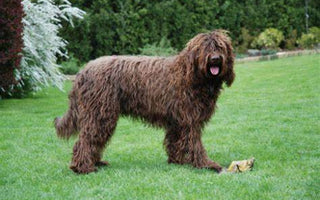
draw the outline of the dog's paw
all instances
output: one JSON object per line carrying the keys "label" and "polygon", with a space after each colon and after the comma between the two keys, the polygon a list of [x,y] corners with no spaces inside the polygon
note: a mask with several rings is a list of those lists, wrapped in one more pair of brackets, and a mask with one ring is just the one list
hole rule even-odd
{"label": "dog's paw", "polygon": [[218,173],[222,172],[223,168],[217,163],[213,161],[209,160],[211,161],[209,161],[204,165],[199,168],[204,168],[213,170],[217,172]]}
{"label": "dog's paw", "polygon": [[95,163],[95,166],[99,167],[103,166],[107,166],[110,164],[106,161],[99,161]]}
{"label": "dog's paw", "polygon": [[97,168],[95,167],[86,168],[82,167],[70,166],[70,169],[74,172],[78,174],[88,174],[92,172],[96,172],[97,170]]}

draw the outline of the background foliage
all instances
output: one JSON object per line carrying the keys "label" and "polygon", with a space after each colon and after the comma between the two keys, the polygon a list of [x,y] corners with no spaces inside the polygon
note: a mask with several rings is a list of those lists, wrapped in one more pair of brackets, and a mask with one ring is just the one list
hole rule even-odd
{"label": "background foliage", "polygon": [[255,46],[259,48],[270,49],[276,49],[280,44],[282,40],[283,42],[284,37],[282,32],[276,29],[272,28],[269,28],[267,29],[261,33],[259,35],[253,42],[253,46]]}
{"label": "background foliage", "polygon": [[299,45],[303,47],[304,48],[310,48],[314,47],[314,45],[318,44],[320,41],[320,28],[316,27],[312,27],[311,29],[310,27],[309,33],[303,33],[300,39],[297,41]]}
{"label": "background foliage", "polygon": [[[0,4],[0,26],[0,46],[1,50],[0,59],[0,98],[11,96],[18,97],[40,89],[44,86],[53,85],[61,88],[63,79],[61,72],[68,74],[75,74],[85,62],[103,55],[124,54],[136,54],[168,56],[180,51],[188,40],[198,33],[218,29],[225,29],[229,31],[238,57],[249,55],[262,55],[273,54],[280,49],[311,48],[319,47],[320,37],[320,1],[308,0],[309,31],[306,27],[305,14],[305,1],[297,0],[280,0],[276,1],[268,0],[200,0],[196,1],[174,0],[155,0],[151,1],[145,0],[70,0],[73,4],[66,0],[33,0],[15,1],[2,0]],[[87,12],[83,20],[76,20],[74,29],[71,17],[82,18],[83,14],[82,9]],[[25,14],[22,20],[23,13],[21,3],[23,1]],[[23,51],[21,36],[23,24]],[[248,48],[259,48],[260,50],[252,49],[248,52]],[[72,58],[67,57],[69,51]]]}
{"label": "background foliage", "polygon": [[164,38],[162,38],[159,43],[148,44],[144,46],[144,47],[140,49],[141,53],[141,55],[154,56],[154,55],[161,56],[169,56],[177,53],[177,51],[173,48],[171,47],[170,42],[168,39]]}
{"label": "background foliage", "polygon": [[[8,29],[12,33],[8,34],[11,38],[5,38],[3,45],[10,50],[4,51],[10,57],[5,65],[1,67],[1,74],[6,70],[12,73],[12,69],[19,66],[19,70],[15,70],[15,74],[11,73],[9,77],[16,82],[8,88],[1,90],[0,97],[6,97],[8,96],[19,97],[23,96],[32,91],[37,91],[44,86],[54,85],[61,89],[63,84],[64,77],[59,70],[59,66],[56,62],[58,56],[67,57],[66,47],[67,43],[63,38],[58,35],[61,28],[61,21],[63,20],[72,25],[72,18],[82,18],[84,12],[71,6],[69,2],[65,0],[57,4],[52,0],[40,0],[32,2],[28,0],[14,1],[7,2],[5,11],[10,14],[4,17]],[[21,35],[22,25],[23,23],[23,49],[21,50],[22,44]],[[1,83],[9,80],[1,78],[0,87],[7,86]],[[22,19],[22,6],[25,14]],[[21,54],[18,54],[20,50]]]}
{"label": "background foliage", "polygon": [[[305,24],[305,2],[300,0],[280,0],[276,1],[270,0],[240,0],[203,0],[193,1],[175,0],[167,1],[155,0],[151,1],[145,0],[70,0],[74,5],[83,9],[88,13],[84,20],[76,22],[75,29],[70,28],[68,24],[61,34],[64,38],[70,42],[68,48],[76,57],[82,61],[86,61],[103,55],[122,54],[137,54],[141,53],[141,49],[148,44],[158,43],[163,38],[167,38],[174,49],[181,50],[186,42],[197,33],[214,29],[221,28],[229,30],[238,52],[244,52],[250,45],[251,41],[267,28],[275,28],[281,31],[285,39],[279,47],[292,49],[296,44],[296,38],[306,31]],[[310,0],[308,12],[310,17],[309,20],[309,26],[320,26],[320,2],[315,0]]]}

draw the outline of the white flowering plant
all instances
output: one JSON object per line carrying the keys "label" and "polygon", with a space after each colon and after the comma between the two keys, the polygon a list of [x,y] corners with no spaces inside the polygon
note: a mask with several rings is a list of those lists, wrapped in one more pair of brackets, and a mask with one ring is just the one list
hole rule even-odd
{"label": "white flowering plant", "polygon": [[24,48],[23,47],[20,69],[15,72],[16,78],[19,82],[17,86],[19,91],[23,93],[31,91],[37,91],[44,87],[51,85],[55,86],[62,90],[65,77],[59,70],[60,67],[57,63],[57,56],[68,57],[66,47],[67,41],[59,36],[59,30],[62,26],[62,20],[68,21],[73,26],[72,19],[77,18],[82,19],[85,13],[84,11],[72,6],[70,2],[66,0],[64,0],[59,4],[55,4],[53,0],[39,0],[35,3],[33,3],[29,0],[23,0],[22,2],[25,14],[22,22],[24,26],[23,34]]}

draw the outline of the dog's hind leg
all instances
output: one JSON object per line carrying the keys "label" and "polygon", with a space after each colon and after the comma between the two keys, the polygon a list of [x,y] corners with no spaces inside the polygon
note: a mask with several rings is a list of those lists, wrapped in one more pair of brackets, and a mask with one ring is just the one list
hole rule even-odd
{"label": "dog's hind leg", "polygon": [[119,112],[118,106],[104,106],[94,107],[94,110],[87,111],[80,124],[81,128],[79,139],[76,143],[73,150],[73,156],[72,161],[70,167],[74,172],[79,173],[88,173],[96,171],[96,166],[100,166],[109,164],[105,161],[101,161],[102,153],[105,146],[107,142],[112,136],[118,120]]}

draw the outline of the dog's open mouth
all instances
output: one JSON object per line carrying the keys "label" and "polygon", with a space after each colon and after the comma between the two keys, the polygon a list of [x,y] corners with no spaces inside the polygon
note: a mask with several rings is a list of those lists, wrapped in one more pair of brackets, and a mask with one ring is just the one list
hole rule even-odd
{"label": "dog's open mouth", "polygon": [[208,70],[211,75],[215,76],[219,75],[220,71],[221,73],[222,61],[221,57],[214,56],[216,57],[211,58],[208,64]]}
{"label": "dog's open mouth", "polygon": [[219,74],[220,70],[219,66],[211,66],[210,69],[209,68],[211,74],[215,76]]}

